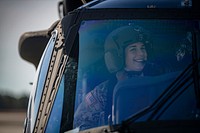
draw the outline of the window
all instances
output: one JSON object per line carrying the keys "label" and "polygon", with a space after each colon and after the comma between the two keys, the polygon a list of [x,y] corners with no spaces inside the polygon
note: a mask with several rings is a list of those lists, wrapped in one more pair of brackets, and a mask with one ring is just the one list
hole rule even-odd
{"label": "window", "polygon": [[[104,125],[107,125],[110,120],[113,124],[118,124],[130,117],[132,115],[151,105],[166,89],[192,62],[192,51],[194,22],[190,21],[160,20],[91,20],[89,21],[83,21],[79,30],[79,46],[78,75],[76,87],[76,93],[74,123],[74,128],[80,128],[81,130]],[[189,112],[195,105],[194,98],[187,107]],[[162,119],[179,118],[177,117],[171,117],[169,115]],[[193,98],[195,92],[191,91],[191,97]],[[187,117],[180,116],[181,120]],[[190,90],[193,90],[193,86],[190,86]],[[189,115],[187,111],[184,115]],[[177,113],[172,115],[179,115]]]}

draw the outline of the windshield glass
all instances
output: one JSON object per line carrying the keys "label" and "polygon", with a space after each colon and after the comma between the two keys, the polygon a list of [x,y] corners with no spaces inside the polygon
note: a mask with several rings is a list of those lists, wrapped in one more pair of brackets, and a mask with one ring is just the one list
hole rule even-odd
{"label": "windshield glass", "polygon": [[[104,125],[108,125],[109,123],[118,124],[130,117],[132,115],[151,105],[161,94],[192,62],[192,43],[194,22],[181,20],[182,21],[168,20],[90,20],[82,22],[79,31],[79,47],[78,68],[75,99],[74,116],[74,128],[79,128],[81,130]],[[171,116],[170,112],[165,118],[163,115],[162,119],[188,119],[182,115],[178,117]],[[190,101],[188,108],[193,108],[195,103]],[[195,92],[190,92],[192,98],[193,97]],[[188,115],[186,112],[184,115]]]}

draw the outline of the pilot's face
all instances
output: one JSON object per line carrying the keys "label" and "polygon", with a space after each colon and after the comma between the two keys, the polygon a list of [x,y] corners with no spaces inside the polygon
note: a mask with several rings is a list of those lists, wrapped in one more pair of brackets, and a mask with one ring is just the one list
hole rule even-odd
{"label": "pilot's face", "polygon": [[145,65],[145,63],[147,59],[147,54],[146,49],[144,44],[140,42],[136,42],[138,43],[134,43],[129,45],[125,48],[125,69],[128,71],[142,71]]}

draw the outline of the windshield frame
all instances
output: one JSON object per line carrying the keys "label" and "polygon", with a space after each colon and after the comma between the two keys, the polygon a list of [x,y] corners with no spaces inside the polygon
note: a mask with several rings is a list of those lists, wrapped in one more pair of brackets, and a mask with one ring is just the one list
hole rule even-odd
{"label": "windshield frame", "polygon": [[[72,27],[76,26],[76,30],[73,33],[74,37],[76,35],[80,26],[82,21],[89,20],[101,20],[120,19],[145,19],[156,19],[175,20],[183,20],[181,19],[190,20],[195,20],[199,21],[200,17],[200,12],[196,12],[195,10],[187,9],[102,9],[89,9],[85,10],[84,7],[82,10],[81,8],[78,10],[76,10],[72,12],[62,20],[64,26],[63,30],[65,31],[71,27]],[[67,45],[66,48],[67,49],[72,47],[73,43],[70,43],[68,39],[67,41],[66,39],[65,44],[69,44],[71,45]],[[68,36],[66,33],[68,33],[68,32],[65,33],[65,38],[68,38]],[[67,54],[70,55],[69,53],[72,52],[67,50]],[[69,21],[69,16],[70,18],[70,23],[66,21]],[[70,112],[70,114],[74,114],[74,112]],[[148,15],[145,13],[148,12]],[[74,42],[74,40],[71,41]],[[72,122],[73,124],[73,119]]]}

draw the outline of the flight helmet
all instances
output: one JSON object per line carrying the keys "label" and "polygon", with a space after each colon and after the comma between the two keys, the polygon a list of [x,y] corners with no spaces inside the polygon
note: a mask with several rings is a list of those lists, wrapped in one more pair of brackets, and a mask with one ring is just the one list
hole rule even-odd
{"label": "flight helmet", "polygon": [[125,59],[124,51],[125,47],[131,44],[139,42],[143,43],[145,46],[148,54],[148,48],[149,50],[151,46],[152,48],[150,38],[148,32],[141,27],[139,26],[124,26],[119,28],[118,28],[111,32],[107,37],[105,41],[104,49],[105,51],[105,63],[109,72],[112,73],[114,73],[118,71],[124,67],[124,57]]}

